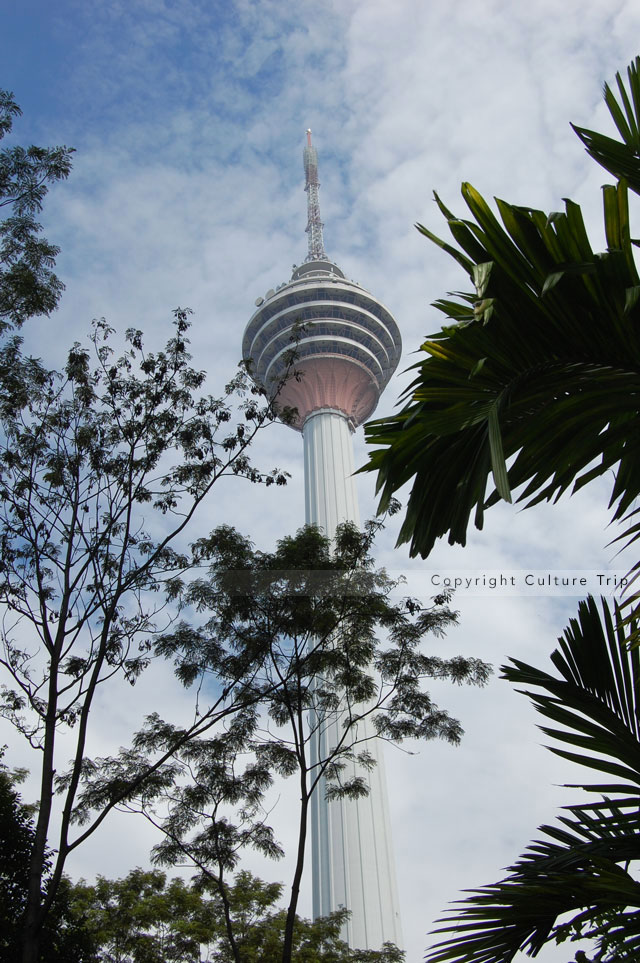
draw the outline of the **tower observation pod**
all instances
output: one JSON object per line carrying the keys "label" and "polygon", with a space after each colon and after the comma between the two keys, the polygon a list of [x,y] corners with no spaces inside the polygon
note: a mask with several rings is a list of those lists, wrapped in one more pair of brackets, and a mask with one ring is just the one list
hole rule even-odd
{"label": "tower observation pod", "polygon": [[[303,434],[306,523],[318,525],[332,539],[338,524],[347,521],[360,524],[354,469],[352,434],[371,415],[401,356],[401,338],[396,322],[386,307],[358,284],[346,279],[341,269],[325,255],[320,213],[317,153],[309,129],[303,156],[307,198],[308,254],[303,264],[294,268],[291,279],[255,302],[257,308],[246,328],[243,340],[243,357],[251,360],[253,378],[270,392],[285,372],[296,325],[305,325],[298,339],[296,369],[302,377],[287,381],[278,396],[278,405],[298,409],[292,427]],[[377,763],[370,771],[354,766],[352,774],[362,776],[369,785],[369,795],[356,799],[327,800],[325,788],[321,783],[312,797],[311,832],[314,919],[346,906],[352,913],[343,935],[352,948],[379,949],[385,941],[402,944],[382,745],[374,737],[366,746]],[[322,760],[337,743],[342,730],[337,719],[318,732],[311,746],[312,762]],[[373,727],[367,719],[358,723],[357,740],[373,735]]]}

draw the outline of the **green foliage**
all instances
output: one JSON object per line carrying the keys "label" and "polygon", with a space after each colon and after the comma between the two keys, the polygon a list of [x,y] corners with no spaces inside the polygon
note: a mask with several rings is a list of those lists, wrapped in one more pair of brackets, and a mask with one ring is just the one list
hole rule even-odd
{"label": "green foliage", "polygon": [[[32,316],[51,313],[56,306],[64,286],[53,272],[52,268],[59,249],[38,235],[42,227],[34,218],[40,211],[49,185],[67,177],[71,169],[72,149],[64,147],[48,148],[14,146],[0,150],[0,207],[8,207],[11,215],[0,222],[0,331],[21,326],[24,321]],[[22,113],[9,91],[0,90],[0,139],[11,133],[14,118]]]}
{"label": "green foliage", "polygon": [[[35,807],[24,804],[15,786],[24,776],[24,771],[10,771],[0,763],[0,963],[14,963],[19,958],[23,918],[26,908],[31,851],[35,832],[33,815]],[[55,898],[50,917],[43,930],[39,958],[40,963],[95,963],[95,945],[85,926],[82,915],[76,912],[72,902],[70,885],[64,877]],[[50,859],[47,855],[43,883],[46,889],[49,880]]]}
{"label": "green foliage", "polygon": [[[235,931],[237,935],[238,963],[281,963],[287,916],[286,911],[274,907],[282,887],[264,884],[249,873],[243,872],[238,874],[229,893]],[[377,952],[350,948],[340,937],[341,930],[349,914],[346,910],[340,910],[327,917],[311,921],[296,916],[293,933],[292,959],[299,963],[388,963],[402,963],[405,954],[389,943]],[[213,963],[236,963],[223,936],[210,958]]]}
{"label": "green foliage", "polygon": [[14,947],[16,928],[24,910],[24,898],[28,876],[29,861],[33,837],[33,815],[21,801],[19,794],[14,787],[15,778],[3,765],[0,772],[0,960],[7,959],[7,952],[13,951]]}
{"label": "green foliage", "polygon": [[[267,884],[247,872],[239,872],[227,893],[237,939],[235,956],[228,942],[223,907],[219,894],[175,878],[169,881],[163,872],[135,869],[123,879],[111,881],[100,876],[92,886],[82,882],[73,887],[72,901],[75,911],[84,918],[98,948],[97,963],[201,963],[267,963],[280,963],[286,916],[276,905],[282,891],[281,884]],[[387,946],[379,951],[351,950],[340,938],[340,929],[347,914],[344,910],[313,922],[298,917],[295,922],[294,959],[301,963],[401,963],[405,956],[393,946]]]}
{"label": "green foliage", "polygon": [[123,879],[111,881],[99,875],[94,885],[76,884],[73,893],[73,906],[86,921],[86,925],[99,949],[98,956],[99,963],[201,963],[200,945],[209,943],[215,934],[215,915],[213,905],[180,879],[173,879],[168,884],[165,874],[157,870],[149,871],[135,869]]}
{"label": "green foliage", "polygon": [[540,827],[544,838],[534,842],[500,882],[476,890],[454,908],[438,933],[450,936],[427,955],[428,963],[509,963],[520,950],[535,955],[548,943],[588,938],[596,942],[598,963],[638,959],[640,952],[640,884],[637,879],[640,849],[640,655],[627,645],[634,626],[622,627],[603,599],[601,617],[592,597],[581,603],[578,618],[572,621],[551,660],[556,671],[553,675],[514,659],[503,669],[505,678],[521,688],[547,722],[541,729],[553,742],[551,750],[566,759],[587,766],[597,781],[582,781],[571,786],[602,797],[594,802],[566,806],[558,825]]}
{"label": "green foliage", "polygon": [[632,190],[640,194],[640,175],[638,161],[640,153],[640,125],[638,121],[640,114],[640,56],[627,67],[627,88],[620,74],[616,75],[618,97],[608,84],[604,83],[604,99],[621,138],[620,140],[574,125],[573,128],[583,142],[589,154],[603,167],[619,179],[624,178]]}
{"label": "green foliage", "polygon": [[[640,166],[634,149],[640,107],[638,62],[629,69],[631,100],[625,96],[627,127],[620,123],[623,145],[578,129],[593,156],[617,176],[617,185],[603,188],[607,251],[595,254],[588,239],[579,205],[567,200],[564,211],[549,214],[497,200],[502,225],[481,196],[467,183],[461,189],[473,220],[458,219],[436,198],[456,244],[450,245],[419,225],[419,230],[455,258],[472,280],[475,291],[434,303],[452,322],[421,346],[427,358],[415,366],[416,376],[407,393],[408,402],[399,414],[370,423],[366,429],[369,442],[376,446],[366,470],[377,470],[382,509],[399,486],[414,478],[399,542],[409,541],[411,554],[427,556],[437,538],[448,533],[449,542],[464,544],[471,515],[481,529],[485,508],[519,490],[518,500],[530,505],[557,498],[616,466],[611,498],[614,519],[625,518],[640,490],[640,443],[636,430],[640,389],[640,285],[630,233],[627,189],[640,189]],[[619,159],[622,152],[639,177],[635,182]],[[615,120],[620,121],[610,90],[606,99]],[[627,535],[634,538],[639,529],[631,523]],[[495,490],[486,492],[491,477]]]}

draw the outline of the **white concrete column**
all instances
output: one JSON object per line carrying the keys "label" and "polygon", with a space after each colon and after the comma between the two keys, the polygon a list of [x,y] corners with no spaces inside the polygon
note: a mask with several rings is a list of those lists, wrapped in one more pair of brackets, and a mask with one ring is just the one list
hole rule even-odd
{"label": "white concrete column", "polygon": [[341,412],[331,409],[321,409],[308,416],[303,427],[304,451],[305,501],[305,517],[307,524],[317,524],[333,540],[338,523],[350,521],[359,527],[360,521],[354,473],[354,462],[352,438],[347,418]]}
{"label": "white concrete column", "polygon": [[[386,940],[402,946],[400,918],[382,749],[380,741],[372,738],[365,746],[378,763],[370,772],[351,764],[346,776],[361,775],[369,782],[370,794],[357,800],[326,800],[323,781],[312,798],[311,817],[313,893],[313,916],[324,916],[344,905],[353,914],[342,936],[352,948],[379,949]],[[352,438],[347,418],[339,411],[324,409],[310,414],[303,427],[304,447],[306,522],[320,526],[330,538],[334,537],[337,525],[345,520],[360,524],[355,482]],[[324,758],[337,743],[342,728],[338,717],[326,723],[311,744],[312,763]],[[373,734],[373,728],[368,720],[363,720],[358,737]]]}

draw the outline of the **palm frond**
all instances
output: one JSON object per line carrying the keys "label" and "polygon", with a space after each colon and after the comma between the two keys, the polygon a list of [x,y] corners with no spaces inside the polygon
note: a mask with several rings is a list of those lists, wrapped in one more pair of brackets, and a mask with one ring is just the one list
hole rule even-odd
{"label": "palm frond", "polygon": [[[363,471],[376,471],[381,510],[404,483],[414,480],[398,542],[409,542],[411,555],[427,556],[440,536],[464,545],[471,518],[482,528],[485,510],[501,499],[514,499],[528,506],[543,500],[555,500],[616,467],[610,505],[614,521],[626,518],[640,492],[640,436],[635,429],[640,413],[640,283],[629,219],[628,188],[640,191],[640,60],[629,65],[627,89],[618,75],[618,95],[605,87],[605,98],[622,138],[620,142],[577,128],[590,153],[617,177],[617,183],[603,188],[603,212],[607,249],[599,254],[591,248],[580,206],[567,199],[563,211],[548,213],[496,200],[498,215],[470,184],[462,184],[462,194],[471,218],[457,217],[435,196],[454,242],[444,241],[420,224],[418,230],[454,258],[467,273],[474,288],[434,303],[450,322],[421,345],[426,358],[413,368],[414,377],[398,413],[369,423],[364,429],[373,451]],[[640,532],[632,523],[621,536],[635,542]]]}
{"label": "palm frond", "polygon": [[[519,687],[551,725],[541,728],[557,744],[549,749],[590,769],[574,787],[607,795],[599,800],[566,807],[556,824],[539,827],[543,837],[531,844],[500,882],[474,890],[451,909],[434,935],[447,937],[427,953],[427,963],[509,963],[520,950],[535,956],[546,943],[569,937],[594,939],[603,951],[613,948],[602,960],[634,959],[640,957],[640,883],[634,878],[630,865],[640,857],[640,656],[628,647],[630,628],[624,628],[602,599],[602,615],[592,597],[581,603],[577,619],[572,620],[551,659],[555,672],[551,674],[513,659],[503,669],[504,677]],[[616,776],[616,782],[603,784],[591,781],[594,772]],[[573,914],[568,925],[563,916]]]}
{"label": "palm frond", "polygon": [[588,246],[579,207],[568,203],[565,212],[554,217],[499,202],[504,229],[470,185],[463,185],[463,194],[477,222],[448,222],[472,255],[474,268],[483,267],[480,296],[466,295],[459,301],[435,303],[454,321],[421,345],[427,358],[414,367],[415,376],[400,412],[367,424],[365,431],[373,450],[365,470],[376,471],[382,509],[405,482],[414,480],[399,541],[409,541],[411,554],[428,556],[437,538],[447,534],[449,542],[464,544],[472,515],[480,528],[486,508],[520,488],[517,500],[531,506],[541,500],[552,500],[620,464],[612,492],[613,518],[623,518],[640,491],[640,437],[634,428],[640,413],[640,303],[628,294],[640,285],[631,250],[626,209],[626,187],[623,183],[605,194],[605,214],[610,241],[624,245],[597,256]]}
{"label": "palm frond", "polygon": [[604,100],[621,137],[620,141],[587,129],[571,125],[584,144],[588,152],[600,165],[619,179],[627,179],[630,189],[640,194],[640,171],[639,167],[640,147],[640,57],[636,57],[627,69],[627,78],[628,92],[620,73],[616,74],[618,97],[608,85],[604,84]]}

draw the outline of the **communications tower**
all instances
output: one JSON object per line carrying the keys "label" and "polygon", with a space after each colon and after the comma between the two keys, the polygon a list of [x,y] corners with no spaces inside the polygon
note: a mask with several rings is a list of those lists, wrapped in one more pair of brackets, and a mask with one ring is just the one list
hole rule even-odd
{"label": "communications tower", "polygon": [[[294,326],[302,322],[305,326],[297,347],[296,367],[302,378],[289,380],[279,392],[279,405],[298,409],[294,428],[303,435],[306,523],[318,525],[332,539],[340,522],[360,523],[354,473],[352,434],[372,413],[401,356],[401,338],[395,319],[380,301],[346,276],[325,254],[320,213],[317,154],[309,130],[303,155],[308,217],[308,253],[303,265],[295,266],[290,280],[258,300],[243,337],[243,357],[252,361],[254,379],[269,391],[286,369]],[[322,785],[312,797],[311,833],[314,919],[344,906],[352,912],[344,937],[352,948],[379,949],[385,940],[402,945],[383,760],[379,741],[373,738],[367,747],[378,763],[371,771],[357,770],[371,786],[368,797],[327,801]],[[321,731],[311,748],[317,762],[338,739],[337,721]],[[358,738],[373,734],[367,721],[359,723]]]}

